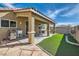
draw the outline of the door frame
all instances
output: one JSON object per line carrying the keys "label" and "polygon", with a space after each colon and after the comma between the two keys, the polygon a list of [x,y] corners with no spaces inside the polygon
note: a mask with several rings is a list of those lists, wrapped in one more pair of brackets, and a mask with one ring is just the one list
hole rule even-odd
{"label": "door frame", "polygon": [[[28,35],[28,21],[26,21],[25,24],[25,34]],[[27,25],[26,26],[26,24],[27,24]]]}

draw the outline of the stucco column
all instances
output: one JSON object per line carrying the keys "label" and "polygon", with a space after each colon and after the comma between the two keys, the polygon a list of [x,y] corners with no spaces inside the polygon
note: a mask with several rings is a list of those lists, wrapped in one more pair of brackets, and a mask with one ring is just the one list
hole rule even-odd
{"label": "stucco column", "polygon": [[47,36],[51,35],[50,34],[49,24],[47,24]]}
{"label": "stucco column", "polygon": [[32,16],[28,18],[28,27],[29,31],[28,34],[29,43],[33,44],[34,42],[35,29],[34,26],[35,28],[35,21],[34,16],[33,18]]}

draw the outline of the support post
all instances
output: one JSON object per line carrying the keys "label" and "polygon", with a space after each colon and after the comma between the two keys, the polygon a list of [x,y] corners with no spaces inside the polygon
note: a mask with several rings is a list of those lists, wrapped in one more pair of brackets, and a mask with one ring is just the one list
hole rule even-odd
{"label": "support post", "polygon": [[47,36],[51,35],[50,34],[49,24],[47,24]]}
{"label": "support post", "polygon": [[35,20],[33,16],[30,16],[28,19],[28,28],[29,30],[28,35],[29,43],[31,44],[35,43],[34,42],[35,30],[34,26],[35,28]]}

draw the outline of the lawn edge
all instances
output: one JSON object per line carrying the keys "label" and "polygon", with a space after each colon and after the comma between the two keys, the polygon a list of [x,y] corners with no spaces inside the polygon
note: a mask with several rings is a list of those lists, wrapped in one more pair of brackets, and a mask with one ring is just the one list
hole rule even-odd
{"label": "lawn edge", "polygon": [[49,52],[41,47],[42,46],[37,45],[39,48],[50,56],[55,56],[53,55]]}
{"label": "lawn edge", "polygon": [[72,45],[79,46],[79,43],[76,43],[69,40],[68,36],[65,36],[65,40],[67,43]]}

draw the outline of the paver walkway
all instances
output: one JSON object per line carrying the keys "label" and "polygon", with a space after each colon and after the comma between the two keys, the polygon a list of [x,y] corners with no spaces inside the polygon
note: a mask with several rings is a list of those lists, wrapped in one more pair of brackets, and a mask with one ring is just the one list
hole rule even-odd
{"label": "paver walkway", "polygon": [[[9,43],[1,45],[0,46],[0,57],[1,55],[4,56],[50,56],[47,54],[38,47],[38,46],[30,44],[26,44],[28,43],[28,38],[27,38],[25,39],[24,39],[16,41]],[[35,43],[39,43],[41,41],[45,38],[48,38],[46,37],[36,37],[35,39]]]}
{"label": "paver walkway", "polygon": [[48,54],[47,54],[38,47],[35,45],[29,44],[25,44],[27,45],[21,45],[15,46],[17,45],[12,46],[0,47],[0,56],[48,56]]}

